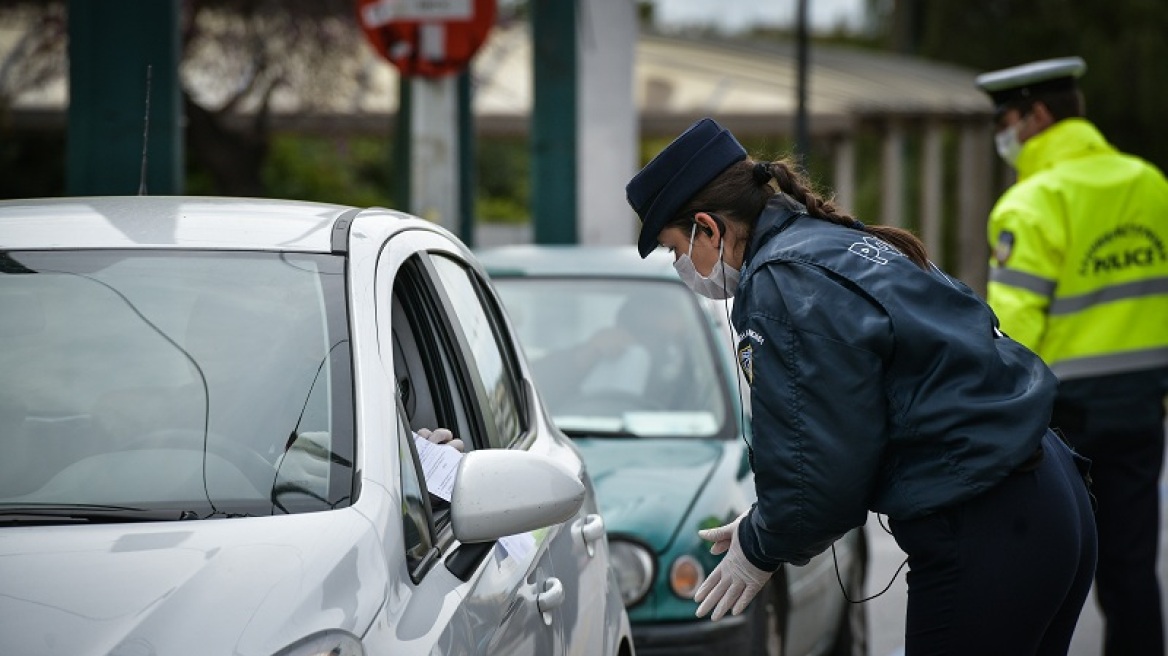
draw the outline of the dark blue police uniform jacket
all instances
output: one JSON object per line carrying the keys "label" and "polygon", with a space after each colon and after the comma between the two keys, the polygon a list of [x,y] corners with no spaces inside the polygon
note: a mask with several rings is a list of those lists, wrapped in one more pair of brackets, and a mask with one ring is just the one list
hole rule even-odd
{"label": "dark blue police uniform jacket", "polygon": [[753,461],[758,502],[739,527],[740,544],[751,563],[769,572],[783,562],[803,564],[849,530],[865,523],[868,509],[898,520],[911,519],[968,499],[995,485],[1033,455],[1047,429],[1057,381],[1036,354],[998,332],[995,315],[969,288],[933,267],[923,270],[894,248],[870,234],[806,216],[802,206],[782,194],[774,196],[758,220],[746,257],[731,319],[739,334],[738,357],[751,386]]}

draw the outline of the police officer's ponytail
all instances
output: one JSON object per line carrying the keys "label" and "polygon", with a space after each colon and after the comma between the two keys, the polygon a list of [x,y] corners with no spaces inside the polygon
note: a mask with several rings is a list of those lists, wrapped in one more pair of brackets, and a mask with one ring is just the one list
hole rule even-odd
{"label": "police officer's ponytail", "polygon": [[791,160],[781,160],[773,162],[759,162],[755,164],[751,175],[758,181],[765,172],[769,172],[779,189],[806,207],[808,214],[815,218],[870,233],[897,248],[921,268],[928,268],[928,255],[923,242],[910,232],[897,227],[880,225],[866,225],[837,208],[831,200],[822,198],[812,191],[806,178],[798,172]]}
{"label": "police officer's ponytail", "polygon": [[921,268],[928,267],[928,256],[923,243],[909,231],[891,226],[866,225],[840,210],[830,199],[824,199],[813,191],[810,184],[792,160],[786,159],[769,162],[746,159],[730,166],[690,199],[667,225],[681,227],[688,232],[695,213],[703,211],[719,211],[738,224],[746,224],[748,239],[756,218],[764,209],[769,199],[777,192],[785,193],[806,208],[809,215],[818,219],[868,233],[894,246]]}

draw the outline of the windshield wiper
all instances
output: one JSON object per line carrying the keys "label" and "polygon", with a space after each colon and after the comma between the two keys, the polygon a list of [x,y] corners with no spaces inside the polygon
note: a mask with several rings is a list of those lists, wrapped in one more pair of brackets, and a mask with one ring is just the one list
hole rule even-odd
{"label": "windshield wiper", "polygon": [[168,509],[150,509],[126,506],[91,504],[59,504],[21,503],[19,504],[0,504],[0,525],[60,523],[109,523],[132,522],[171,521],[201,518],[198,514],[188,510]]}

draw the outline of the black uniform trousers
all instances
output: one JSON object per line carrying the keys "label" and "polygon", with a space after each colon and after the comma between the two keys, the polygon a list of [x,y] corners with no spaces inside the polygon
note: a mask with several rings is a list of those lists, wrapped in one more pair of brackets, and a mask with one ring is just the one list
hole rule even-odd
{"label": "black uniform trousers", "polygon": [[1142,427],[1121,428],[1098,426],[1098,422],[1080,421],[1072,414],[1056,410],[1054,421],[1078,452],[1091,459],[1092,489],[1098,501],[1096,517],[1099,537],[1099,555],[1095,581],[1096,598],[1105,621],[1103,653],[1107,656],[1164,656],[1165,649],[1160,588],[1157,575],[1157,560],[1160,520],[1159,483],[1164,455],[1164,428],[1162,412],[1158,420]]}
{"label": "black uniform trousers", "polygon": [[1071,450],[1049,430],[1042,442],[1042,459],[1034,466],[1020,468],[996,486],[970,500],[920,518],[905,521],[889,520],[894,537],[908,556],[908,594],[905,645],[905,656],[942,655],[1065,655],[1093,579],[1097,547],[1094,517],[1087,488]]}

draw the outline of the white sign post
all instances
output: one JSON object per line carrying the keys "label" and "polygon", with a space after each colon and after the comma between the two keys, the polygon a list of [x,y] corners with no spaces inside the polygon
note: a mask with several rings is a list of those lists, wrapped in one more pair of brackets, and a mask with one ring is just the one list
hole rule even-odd
{"label": "white sign post", "polygon": [[471,136],[460,135],[459,77],[485,39],[495,19],[495,0],[358,0],[358,14],[363,31],[373,46],[399,69],[409,87],[410,107],[398,108],[409,115],[409,140],[410,212],[439,224],[457,234],[461,217],[460,140]]}
{"label": "white sign post", "polygon": [[459,145],[457,75],[449,75],[436,78],[415,77],[408,82],[412,85],[411,138],[411,213],[434,222],[457,234],[461,207],[459,197],[460,181],[458,156]]}

